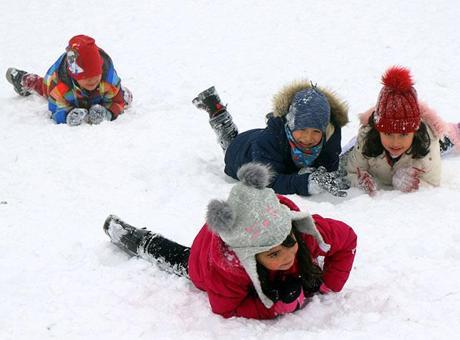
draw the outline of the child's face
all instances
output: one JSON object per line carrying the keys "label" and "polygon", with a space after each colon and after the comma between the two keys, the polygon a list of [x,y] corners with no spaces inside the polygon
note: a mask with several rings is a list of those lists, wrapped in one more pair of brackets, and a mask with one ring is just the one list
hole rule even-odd
{"label": "child's face", "polygon": [[95,89],[99,84],[101,80],[102,76],[103,75],[97,75],[97,76],[86,78],[78,80],[77,81],[80,87],[86,90],[91,91]]}
{"label": "child's face", "polygon": [[322,138],[322,131],[318,129],[310,128],[306,128],[301,130],[296,130],[292,132],[292,136],[296,141],[298,143],[303,147],[308,148],[310,148],[320,143]]}
{"label": "child's face", "polygon": [[393,158],[397,158],[407,151],[411,147],[414,137],[414,132],[402,134],[398,133],[387,133],[379,132],[382,145],[390,154]]}
{"label": "child's face", "polygon": [[[298,251],[298,243],[296,242],[292,247],[286,247],[282,245],[279,245],[270,249],[270,250],[260,253],[256,254],[256,258],[259,263],[269,270],[288,270],[294,263],[297,251]],[[294,235],[291,236],[295,239]]]}

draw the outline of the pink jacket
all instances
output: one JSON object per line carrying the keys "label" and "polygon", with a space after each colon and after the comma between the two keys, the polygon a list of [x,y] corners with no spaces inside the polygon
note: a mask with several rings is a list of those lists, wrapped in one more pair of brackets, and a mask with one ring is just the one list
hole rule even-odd
{"label": "pink jacket", "polygon": [[[192,245],[188,264],[189,276],[196,287],[207,292],[212,311],[226,318],[233,316],[260,319],[271,319],[277,315],[273,308],[267,309],[256,294],[251,281],[235,255],[216,234],[211,233],[205,224],[196,237]],[[304,234],[303,240],[310,251],[313,261],[319,256],[324,256],[324,269],[323,281],[330,289],[336,292],[341,290],[348,278],[354,260],[357,237],[352,228],[340,221],[324,218],[318,215],[312,215],[317,227],[325,242],[331,245],[331,249],[326,253],[321,250],[312,236]],[[299,211],[298,207],[286,197],[278,195],[280,202],[295,211]]]}

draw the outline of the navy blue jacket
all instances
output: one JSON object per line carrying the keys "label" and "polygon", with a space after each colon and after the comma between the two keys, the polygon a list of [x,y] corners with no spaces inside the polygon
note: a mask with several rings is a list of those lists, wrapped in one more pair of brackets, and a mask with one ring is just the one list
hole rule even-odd
{"label": "navy blue jacket", "polygon": [[[309,174],[298,175],[299,168],[294,163],[291,156],[291,151],[284,128],[285,122],[285,117],[275,117],[271,114],[268,114],[267,128],[249,130],[238,135],[232,142],[228,148],[225,155],[225,173],[233,178],[237,179],[236,174],[239,168],[244,164],[254,161],[270,165],[275,174],[275,176],[270,186],[279,194],[298,194],[304,196],[309,195],[308,188],[308,180]],[[339,161],[339,156],[341,152],[341,126],[334,124],[334,132],[330,135],[317,158],[312,165],[314,167],[324,166],[328,171],[334,171],[338,169]]]}

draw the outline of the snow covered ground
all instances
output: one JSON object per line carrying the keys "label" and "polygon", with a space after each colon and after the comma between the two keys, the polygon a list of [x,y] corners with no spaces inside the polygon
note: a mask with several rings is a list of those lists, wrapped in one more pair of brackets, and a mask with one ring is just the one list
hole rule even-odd
{"label": "snow covered ground", "polygon": [[115,213],[133,225],[148,227],[188,246],[204,221],[205,207],[211,198],[225,198],[233,182],[223,174],[223,156],[204,115],[191,105],[192,98],[203,89],[215,85],[241,130],[264,126],[264,115],[271,110],[271,98],[279,88],[295,79],[307,78],[333,89],[349,103],[351,123],[344,130],[343,144],[358,131],[357,114],[374,103],[380,88],[379,79],[385,69],[397,63],[411,68],[419,95],[449,121],[460,121],[459,74],[460,36],[458,26],[460,3],[452,0],[384,1],[189,1],[50,1],[4,0],[0,2],[0,72],[13,65],[42,75],[65,47],[70,36],[82,33],[94,36],[98,44],[111,55],[123,83],[134,91],[134,105],[115,122],[75,128],[54,124],[48,117],[46,102],[37,96],[19,98],[5,80],[0,81],[0,339],[111,339],[134,338],[157,339],[378,339],[440,339],[457,337],[460,330],[460,155],[444,158],[442,187],[407,194],[382,190],[374,199],[353,188],[346,199],[337,199],[325,194],[310,198],[290,196],[303,209],[348,222],[358,234],[359,244],[354,269],[344,290],[339,294],[316,297],[305,309],[272,321],[225,319],[211,313],[205,293],[198,291],[189,281],[172,276],[142,260],[130,258],[110,243],[101,226],[108,213]]}

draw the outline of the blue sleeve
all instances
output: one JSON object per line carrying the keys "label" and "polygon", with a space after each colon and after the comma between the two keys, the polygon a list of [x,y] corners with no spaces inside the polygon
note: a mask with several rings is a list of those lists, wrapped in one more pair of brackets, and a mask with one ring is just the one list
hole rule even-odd
{"label": "blue sleeve", "polygon": [[60,110],[52,113],[52,118],[57,124],[61,124],[66,123],[66,119],[67,115],[68,112],[65,110]]}

